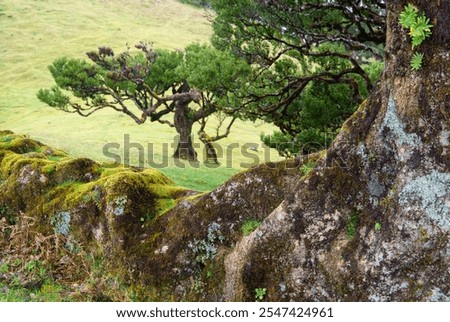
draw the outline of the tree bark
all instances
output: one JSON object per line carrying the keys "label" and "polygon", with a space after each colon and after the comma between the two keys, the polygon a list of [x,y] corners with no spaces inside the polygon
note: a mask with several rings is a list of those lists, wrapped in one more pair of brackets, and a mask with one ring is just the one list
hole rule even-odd
{"label": "tree bark", "polygon": [[[447,271],[450,264],[450,73],[450,1],[434,0],[399,0],[387,2],[387,34],[385,71],[381,81],[370,97],[344,125],[342,131],[314,170],[298,182],[297,188],[269,215],[255,232],[241,240],[227,257],[224,263],[226,273],[223,299],[233,301],[254,300],[256,288],[267,288],[266,301],[450,301],[450,276]],[[412,3],[429,18],[434,27],[432,36],[415,50],[424,53],[422,68],[416,72],[411,69],[410,62],[413,54],[409,31],[399,26],[399,15],[408,3]]]}
{"label": "tree bark", "polygon": [[218,164],[219,164],[217,153],[215,148],[210,137],[204,131],[200,131],[198,132],[199,136],[199,140],[204,144],[206,151],[206,156],[207,160],[206,161],[211,163]]}
{"label": "tree bark", "polygon": [[190,100],[177,100],[176,103],[176,107],[174,115],[174,122],[175,128],[179,136],[176,149],[174,153],[173,157],[188,160],[197,161],[197,154],[193,146],[192,141],[192,130],[193,122],[189,116],[189,106]]}

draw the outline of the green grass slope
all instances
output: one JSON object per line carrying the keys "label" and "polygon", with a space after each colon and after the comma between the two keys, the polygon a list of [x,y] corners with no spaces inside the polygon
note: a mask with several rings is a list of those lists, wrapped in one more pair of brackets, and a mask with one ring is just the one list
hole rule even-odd
{"label": "green grass slope", "polygon": [[[174,130],[161,124],[146,124],[138,126],[131,119],[115,112],[103,111],[88,118],[84,118],[52,109],[36,99],[37,89],[50,87],[53,83],[47,67],[56,57],[64,56],[84,58],[86,52],[101,46],[109,46],[118,51],[124,50],[127,44],[133,45],[142,40],[153,42],[155,47],[173,49],[182,48],[192,42],[208,42],[212,30],[203,10],[171,0],[132,0],[128,1],[112,0],[37,1],[23,0],[2,0],[0,4],[0,104],[0,129],[8,129],[33,137],[57,148],[63,149],[75,156],[92,158],[99,161],[112,161],[101,152],[107,142],[117,142],[122,146],[117,152],[123,156],[124,134],[129,134],[131,141],[144,145],[146,158],[148,153],[147,144],[152,143],[154,148],[151,156],[157,163],[166,158],[161,144],[169,144],[168,165],[161,170],[182,186],[198,190],[210,190],[225,180],[231,175],[256,162],[278,159],[276,152],[259,148],[259,152],[250,151],[251,157],[237,149],[232,150],[219,168],[211,170],[203,165],[188,165],[184,168],[175,165],[170,157],[171,147],[175,134]],[[272,131],[272,126],[255,124],[248,122],[237,122],[228,138],[219,142],[224,152],[231,143],[238,142],[241,146],[246,143],[260,144],[259,133]],[[138,153],[131,153],[131,162],[137,165]],[[217,124],[217,120],[211,119],[211,130]],[[203,153],[199,147],[200,157]]]}

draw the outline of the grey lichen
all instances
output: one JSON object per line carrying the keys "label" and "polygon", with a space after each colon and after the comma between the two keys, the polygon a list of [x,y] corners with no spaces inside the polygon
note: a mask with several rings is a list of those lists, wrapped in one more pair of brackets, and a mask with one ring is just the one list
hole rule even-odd
{"label": "grey lichen", "polygon": [[394,141],[397,149],[405,146],[410,148],[414,147],[418,147],[421,143],[420,138],[414,133],[408,133],[405,131],[405,127],[403,123],[400,119],[397,114],[397,110],[395,102],[391,94],[388,102],[387,107],[386,113],[383,121],[380,127],[379,134],[386,129],[388,129],[387,138]]}
{"label": "grey lichen", "polygon": [[376,176],[372,176],[370,179],[368,186],[368,190],[371,196],[379,197],[385,192],[385,188],[384,185],[381,184]]}
{"label": "grey lichen", "polygon": [[440,134],[440,142],[442,146],[447,147],[450,145],[450,131],[442,131]]}
{"label": "grey lichen", "polygon": [[52,216],[50,220],[51,225],[55,228],[54,229],[55,233],[65,235],[63,236],[68,236],[70,232],[70,228],[71,214],[69,211],[62,211],[64,212],[59,212]]}
{"label": "grey lichen", "polygon": [[125,210],[125,207],[128,201],[127,196],[122,196],[115,198],[114,202],[115,206],[113,212],[116,216],[120,216],[124,214]]}
{"label": "grey lichen", "polygon": [[367,166],[369,162],[369,157],[366,152],[366,148],[364,144],[362,143],[360,143],[357,148],[356,150],[356,154],[360,157],[364,166]]}
{"label": "grey lichen", "polygon": [[450,294],[444,294],[441,289],[435,288],[432,293],[429,299],[432,302],[450,302]]}
{"label": "grey lichen", "polygon": [[439,140],[441,145],[442,145],[443,149],[443,153],[442,154],[444,155],[448,153],[448,151],[450,144],[450,131],[442,131],[440,134]]}
{"label": "grey lichen", "polygon": [[423,210],[427,217],[445,230],[450,230],[450,173],[445,173],[434,171],[426,176],[420,176],[409,182],[405,185],[399,195],[400,199],[399,200],[400,204],[404,206],[414,207],[414,201],[419,201],[420,209]]}
{"label": "grey lichen", "polygon": [[208,227],[208,234],[206,239],[199,240],[195,239],[193,241],[189,242],[188,247],[193,251],[196,256],[196,261],[205,264],[208,260],[212,260],[215,258],[217,251],[217,245],[216,247],[217,242],[223,243],[224,238],[220,231],[221,225],[216,222],[212,222]]}

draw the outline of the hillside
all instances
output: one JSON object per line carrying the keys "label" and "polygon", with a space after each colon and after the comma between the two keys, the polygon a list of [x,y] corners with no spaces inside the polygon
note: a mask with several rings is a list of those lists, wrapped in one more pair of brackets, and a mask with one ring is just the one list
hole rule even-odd
{"label": "hillside", "polygon": [[[154,144],[154,160],[158,162],[167,158],[162,149],[162,143],[172,143],[176,132],[162,124],[145,124],[137,127],[134,121],[116,113],[105,111],[85,119],[80,117],[53,110],[36,99],[36,92],[41,88],[53,86],[47,67],[56,57],[65,56],[79,58],[85,57],[85,52],[106,44],[119,52],[124,50],[127,44],[132,46],[142,40],[153,42],[156,48],[179,49],[192,42],[208,42],[212,30],[203,10],[171,0],[163,1],[134,0],[125,6],[120,0],[104,1],[100,0],[86,1],[45,1],[5,0],[0,5],[0,43],[5,44],[0,51],[0,66],[3,71],[0,76],[0,128],[28,135],[55,147],[65,150],[75,156],[92,158],[99,161],[112,161],[103,155],[102,148],[107,142],[116,142],[123,146],[124,134],[129,134],[131,141],[139,143],[146,147],[149,142]],[[169,153],[168,166],[161,170],[181,185],[198,190],[210,190],[241,169],[241,163],[253,161],[244,157],[238,149],[232,152],[232,158],[226,158],[231,167],[227,167],[225,162],[213,172],[203,166],[184,169],[174,166]],[[227,147],[232,142],[260,144],[259,136],[261,132],[271,133],[272,126],[237,121],[229,138],[219,141],[225,152]],[[261,149],[257,154],[260,161],[270,158],[264,156],[265,151]],[[272,160],[279,159],[273,151],[268,154]],[[131,161],[136,162],[137,156],[132,154]],[[218,123],[212,119],[211,126]]]}

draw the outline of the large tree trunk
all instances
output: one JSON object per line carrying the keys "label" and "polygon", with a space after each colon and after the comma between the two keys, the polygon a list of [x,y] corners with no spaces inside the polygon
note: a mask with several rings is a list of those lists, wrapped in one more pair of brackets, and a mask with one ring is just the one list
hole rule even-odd
{"label": "large tree trunk", "polygon": [[[176,103],[176,107],[174,115],[174,124],[177,132],[179,136],[177,147],[173,156],[175,158],[197,161],[197,154],[193,146],[192,141],[192,131],[193,121],[189,117],[189,106],[190,100],[186,99],[187,100],[178,100]],[[187,92],[190,90],[187,86],[183,90]]]}
{"label": "large tree trunk", "polygon": [[[450,1],[434,0],[388,1],[386,65],[381,83],[371,96],[345,124],[341,133],[316,168],[300,181],[295,191],[270,215],[255,232],[241,240],[225,261],[226,278],[224,292],[226,300],[254,300],[256,288],[267,288],[267,301],[341,301],[387,301],[450,300],[450,239],[450,59]],[[407,3],[413,3],[430,18],[433,25],[433,36],[416,49],[424,54],[423,67],[418,71],[412,71],[410,63],[413,52],[408,32],[398,24],[399,14]]]}

